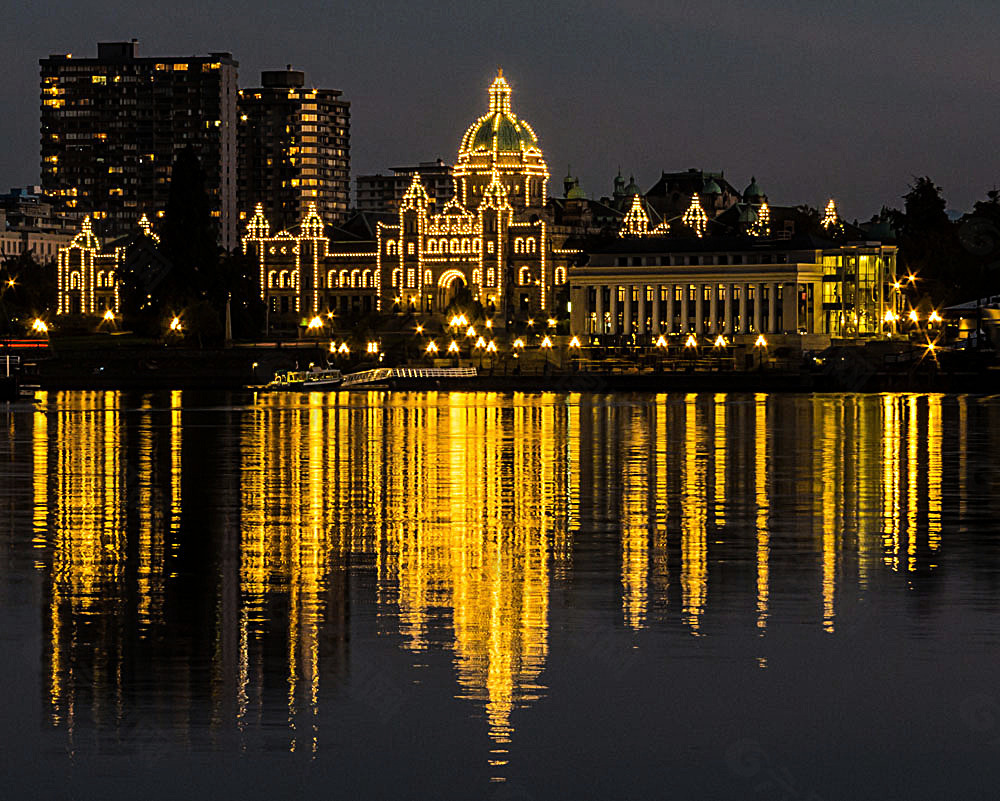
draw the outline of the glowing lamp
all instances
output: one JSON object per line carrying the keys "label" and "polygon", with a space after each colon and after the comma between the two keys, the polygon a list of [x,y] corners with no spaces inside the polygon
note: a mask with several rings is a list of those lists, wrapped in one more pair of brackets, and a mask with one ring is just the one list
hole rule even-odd
{"label": "glowing lamp", "polygon": [[552,348],[553,344],[550,338],[546,335],[540,344],[541,348]]}
{"label": "glowing lamp", "polygon": [[534,319],[530,318],[527,320],[527,324],[529,327],[533,327],[535,323]]}
{"label": "glowing lamp", "polygon": [[345,341],[339,346],[338,351],[340,354],[349,355],[350,351],[347,341]]}
{"label": "glowing lamp", "polygon": [[754,343],[754,347],[761,348],[767,348],[767,342],[763,334],[760,334]]}
{"label": "glowing lamp", "polygon": [[114,313],[110,308],[105,313],[103,317],[104,321],[109,322],[113,322],[115,318]]}
{"label": "glowing lamp", "polygon": [[512,344],[513,348],[518,349],[522,349],[526,346],[522,338],[517,338]]}
{"label": "glowing lamp", "polygon": [[43,320],[39,318],[35,318],[32,324],[31,329],[32,331],[37,333],[44,334],[48,332],[48,326]]}
{"label": "glowing lamp", "polygon": [[322,319],[318,316],[314,316],[309,322],[307,328],[311,331],[315,331],[321,329],[323,325]]}
{"label": "glowing lamp", "polygon": [[934,323],[939,323],[942,321],[942,317],[940,315],[937,310],[933,310],[928,318],[929,322]]}
{"label": "glowing lamp", "polygon": [[668,347],[668,343],[666,338],[662,333],[655,342],[655,346],[660,348],[664,348]]}
{"label": "glowing lamp", "polygon": [[475,327],[469,326],[466,332],[466,336],[469,337],[474,337],[476,336],[476,332],[474,328]]}
{"label": "glowing lamp", "polygon": [[460,348],[456,340],[452,340],[449,345],[447,349],[449,353],[459,353]]}
{"label": "glowing lamp", "polygon": [[574,335],[570,341],[568,345],[571,348],[579,349],[581,347],[581,343],[578,336]]}
{"label": "glowing lamp", "polygon": [[439,349],[434,340],[431,340],[426,347],[426,353],[437,353]]}
{"label": "glowing lamp", "polygon": [[727,344],[724,336],[720,334],[714,342],[714,346],[717,348],[725,348]]}
{"label": "glowing lamp", "polygon": [[415,329],[416,333],[419,335],[423,333],[424,329],[425,328],[421,325],[423,324],[418,324]]}
{"label": "glowing lamp", "polygon": [[919,316],[916,310],[914,309],[909,312],[908,317],[911,322],[919,322]]}
{"label": "glowing lamp", "polygon": [[547,321],[548,326],[551,327],[555,327],[557,324],[557,320],[553,318],[549,318]]}
{"label": "glowing lamp", "polygon": [[182,330],[182,326],[181,321],[179,317],[175,316],[171,321],[169,325],[169,330],[173,332],[178,332]]}
{"label": "glowing lamp", "polygon": [[697,341],[694,334],[689,334],[685,342],[685,347],[689,348],[693,348],[697,347]]}
{"label": "glowing lamp", "polygon": [[481,336],[475,341],[475,348],[479,349],[486,347],[486,340]]}
{"label": "glowing lamp", "polygon": [[490,340],[486,347],[487,352],[493,353],[497,352],[497,347],[495,341]]}

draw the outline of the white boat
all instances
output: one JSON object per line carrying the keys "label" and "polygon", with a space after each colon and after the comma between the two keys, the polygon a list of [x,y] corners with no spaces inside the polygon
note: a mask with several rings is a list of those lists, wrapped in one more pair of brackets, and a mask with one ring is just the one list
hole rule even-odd
{"label": "white boat", "polygon": [[344,380],[341,371],[337,369],[318,369],[314,368],[306,371],[281,371],[275,374],[274,378],[266,385],[265,389],[276,390],[283,390],[306,391],[336,388]]}

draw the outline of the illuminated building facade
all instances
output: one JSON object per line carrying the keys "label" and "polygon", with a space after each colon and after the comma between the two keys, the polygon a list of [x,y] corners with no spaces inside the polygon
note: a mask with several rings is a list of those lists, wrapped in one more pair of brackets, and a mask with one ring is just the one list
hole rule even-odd
{"label": "illuminated building facade", "polygon": [[[511,113],[511,90],[501,73],[489,88],[489,112],[471,125],[462,138],[455,172],[455,195],[437,213],[419,174],[414,174],[393,220],[378,221],[373,242],[328,240],[309,211],[295,234],[283,231],[273,235],[263,207],[259,207],[247,226],[243,249],[258,260],[262,297],[271,313],[307,314],[354,309],[362,312],[443,314],[456,298],[465,296],[482,304],[488,313],[524,317],[554,311],[571,262],[578,252],[564,245],[570,230],[554,227],[545,215],[547,167],[531,127]],[[360,307],[350,306],[348,297],[360,299]]]}
{"label": "illuminated building facade", "polygon": [[350,197],[350,152],[349,147],[350,105],[338,90],[309,88],[305,86],[305,74],[289,67],[285,70],[261,72],[261,87],[240,89],[238,104],[238,207],[245,212],[261,203],[268,218],[281,229],[294,226],[314,204],[325,224],[337,224],[346,218]]}
{"label": "illuminated building facade", "polygon": [[133,226],[132,236],[121,237],[103,246],[93,231],[89,217],[85,218],[80,231],[69,244],[59,249],[57,263],[57,315],[103,315],[109,311],[116,314],[120,311],[121,272],[130,248],[138,237],[150,238],[156,243],[160,240],[153,232],[149,220],[143,215],[137,226]]}
{"label": "illuminated building facade", "polygon": [[391,168],[391,175],[374,174],[357,177],[357,209],[362,212],[385,212],[398,213],[405,194],[412,182],[414,175],[418,175],[430,198],[434,209],[441,209],[455,194],[453,167],[439,159],[432,162],[422,162],[415,166]]}
{"label": "illuminated building facade", "polygon": [[65,202],[67,206],[90,215],[94,230],[103,238],[127,234],[142,213],[154,219],[165,210],[175,154],[188,145],[196,151],[203,170],[221,245],[231,249],[238,241],[236,121],[237,63],[228,52],[188,58],[169,57],[139,58],[137,41],[99,43],[97,58],[74,58],[69,53],[41,59],[41,179],[44,192]]}
{"label": "illuminated building facade", "polygon": [[897,247],[876,242],[838,243],[804,235],[786,239],[767,239],[750,235],[714,236],[671,236],[655,227],[640,233],[642,220],[626,220],[635,230],[590,248],[588,264],[574,269],[570,276],[571,328],[575,331],[626,343],[652,344],[663,334],[688,334],[751,343],[760,335],[783,335],[804,343],[802,337],[879,338],[896,330],[889,312],[898,313],[900,298],[895,276]]}

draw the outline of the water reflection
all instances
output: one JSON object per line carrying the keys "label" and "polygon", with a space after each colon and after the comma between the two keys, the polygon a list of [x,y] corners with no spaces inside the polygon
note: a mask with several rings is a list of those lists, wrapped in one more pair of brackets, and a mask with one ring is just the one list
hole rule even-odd
{"label": "water reflection", "polygon": [[[253,747],[266,732],[280,731],[286,749],[316,755],[323,749],[322,707],[359,694],[391,714],[386,697],[411,683],[431,652],[451,652],[455,698],[481,718],[490,744],[484,759],[497,778],[505,776],[520,710],[538,707],[557,678],[546,677],[555,596],[611,575],[618,591],[609,622],[637,635],[651,627],[711,637],[714,620],[739,619],[761,639],[780,621],[812,624],[835,636],[839,630],[838,599],[864,592],[879,572],[915,575],[938,567],[946,549],[946,498],[958,498],[950,514],[960,522],[967,505],[969,399],[919,395],[801,397],[700,395],[619,398],[569,395],[412,394],[272,394],[242,406],[206,406],[184,393],[136,398],[94,392],[42,394],[31,417],[33,542],[46,582],[44,693],[50,723],[66,732],[72,750],[82,733],[123,732],[139,709],[194,745]],[[355,673],[350,634],[366,614],[411,657],[408,677],[378,667],[374,676]]]}

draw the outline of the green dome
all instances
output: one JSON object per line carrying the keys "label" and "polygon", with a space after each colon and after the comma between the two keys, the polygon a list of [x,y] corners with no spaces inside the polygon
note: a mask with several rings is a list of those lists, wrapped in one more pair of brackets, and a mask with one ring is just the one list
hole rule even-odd
{"label": "green dome", "polygon": [[702,193],[704,195],[714,195],[721,194],[721,189],[717,183],[714,180],[710,179],[703,188]]}
{"label": "green dome", "polygon": [[629,184],[625,188],[625,193],[627,196],[640,195],[642,194],[640,187],[635,182],[634,176],[630,176],[630,180]]}
{"label": "green dome", "polygon": [[764,193],[762,189],[756,181],[755,177],[752,176],[750,184],[746,188],[743,193],[744,200],[751,198],[763,197]]}
{"label": "green dome", "polygon": [[504,112],[495,112],[484,117],[470,130],[462,144],[462,151],[474,151],[478,150],[519,153],[539,146],[531,129],[512,115]]}
{"label": "green dome", "polygon": [[577,182],[568,192],[566,196],[568,200],[569,199],[586,199],[586,195]]}

